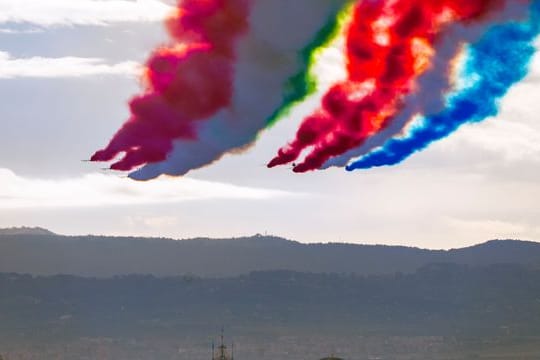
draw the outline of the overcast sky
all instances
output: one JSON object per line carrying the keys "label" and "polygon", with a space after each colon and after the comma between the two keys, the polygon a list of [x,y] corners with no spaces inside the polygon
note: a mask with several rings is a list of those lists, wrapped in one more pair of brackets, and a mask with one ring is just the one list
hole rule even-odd
{"label": "overcast sky", "polygon": [[190,173],[187,178],[165,178],[145,183],[134,182],[119,174],[100,170],[100,166],[82,161],[104,145],[127,117],[126,100],[139,91],[136,71],[151,49],[165,39],[160,22],[169,7],[159,0],[120,0],[0,0],[0,227],[21,226],[41,226],[63,234],[103,234],[164,236],[176,238],[199,236],[226,237],[266,232],[305,242],[342,242],[396,244],[434,248],[460,247],[495,238],[540,239],[540,55],[535,58],[530,76],[512,90],[503,102],[501,114],[480,124],[465,126],[452,136],[398,166],[351,173],[336,169],[306,174],[294,174],[286,168],[268,170],[265,165],[285,139],[289,139],[306,111],[300,108],[263,135],[253,148],[242,154],[230,155],[210,167]]}

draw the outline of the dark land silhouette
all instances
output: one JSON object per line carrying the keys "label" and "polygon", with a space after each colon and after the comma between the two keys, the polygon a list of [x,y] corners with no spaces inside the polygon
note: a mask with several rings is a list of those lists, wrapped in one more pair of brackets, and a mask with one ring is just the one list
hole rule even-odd
{"label": "dark land silhouette", "polygon": [[0,354],[9,360],[58,358],[67,359],[209,359],[213,337],[223,325],[235,342],[235,359],[319,359],[331,353],[345,359],[538,359],[540,348],[540,244],[515,240],[493,241],[467,248],[444,251],[400,247],[341,244],[304,244],[275,237],[257,236],[234,239],[198,239],[178,241],[160,239],[98,237],[94,236],[66,237],[26,228],[0,234]]}

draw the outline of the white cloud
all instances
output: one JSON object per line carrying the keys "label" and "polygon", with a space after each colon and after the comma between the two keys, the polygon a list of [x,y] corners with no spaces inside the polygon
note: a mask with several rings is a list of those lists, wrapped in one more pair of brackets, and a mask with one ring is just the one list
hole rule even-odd
{"label": "white cloud", "polygon": [[161,178],[151,182],[138,182],[125,178],[97,173],[89,174],[76,178],[53,180],[20,177],[10,170],[0,168],[0,210],[6,209],[92,207],[119,205],[152,204],[176,203],[184,201],[197,200],[235,199],[260,200],[293,195],[284,191],[237,186],[228,184],[184,178]]}
{"label": "white cloud", "polygon": [[520,239],[527,240],[532,236],[537,237],[540,235],[539,228],[533,225],[524,222],[486,219],[463,219],[448,217],[444,220],[450,228],[452,232],[460,237],[468,236],[472,238],[485,238],[485,234],[493,234],[492,238],[505,239]]}
{"label": "white cloud", "polygon": [[96,58],[67,57],[53,58],[38,57],[24,58],[12,58],[8,53],[0,51],[0,78],[16,78],[20,77],[47,78],[82,77],[88,76],[101,75],[115,75],[134,76],[137,72],[139,65],[135,62],[129,61],[113,64],[107,64],[104,59]]}
{"label": "white cloud", "polygon": [[505,221],[497,220],[461,219],[448,217],[446,220],[450,226],[457,228],[460,231],[471,233],[472,232],[490,232],[498,234],[503,237],[513,237],[522,232],[527,228],[522,224]]}
{"label": "white cloud", "polygon": [[102,26],[117,22],[138,22],[159,21],[165,18],[172,8],[158,0],[110,0],[106,1],[100,0],[0,0],[0,23],[12,22],[19,23],[30,23],[42,26],[96,25]]}
{"label": "white cloud", "polygon": [[168,228],[173,227],[179,225],[179,219],[175,216],[126,216],[125,220],[129,226],[133,227],[134,226],[139,226],[141,225],[147,228],[158,229],[162,229],[168,227]]}
{"label": "white cloud", "polygon": [[0,28],[0,34],[12,34],[16,35],[23,34],[35,34],[44,32],[44,30],[42,29],[37,28],[25,29],[19,30],[21,29],[4,28]]}

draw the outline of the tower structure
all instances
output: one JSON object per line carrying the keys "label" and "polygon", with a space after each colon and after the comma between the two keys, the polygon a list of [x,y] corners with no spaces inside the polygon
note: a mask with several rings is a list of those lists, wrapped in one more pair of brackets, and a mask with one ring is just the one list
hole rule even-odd
{"label": "tower structure", "polygon": [[234,360],[234,344],[235,343],[231,344],[231,350],[229,353],[227,346],[225,345],[224,338],[224,332],[222,328],[220,339],[220,344],[217,348],[217,350],[213,342],[212,347],[212,360]]}

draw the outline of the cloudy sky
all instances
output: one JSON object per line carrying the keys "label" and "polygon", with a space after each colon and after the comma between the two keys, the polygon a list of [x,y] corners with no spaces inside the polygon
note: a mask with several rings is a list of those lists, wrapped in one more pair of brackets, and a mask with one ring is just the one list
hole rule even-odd
{"label": "cloudy sky", "polygon": [[97,165],[82,161],[104,145],[127,117],[126,100],[138,91],[137,68],[153,47],[166,39],[160,22],[170,8],[158,0],[0,0],[0,227],[23,226],[41,226],[63,234],[103,234],[164,236],[178,238],[198,236],[224,237],[267,232],[306,242],[342,242],[400,244],[432,248],[448,248],[468,245],[495,238],[515,238],[540,240],[540,79],[540,55],[535,58],[530,76],[512,90],[503,102],[501,114],[483,123],[464,127],[453,136],[432,146],[400,166],[348,173],[336,169],[299,175],[286,168],[268,170],[265,165],[285,139],[293,133],[305,111],[301,107],[272,129],[264,133],[255,147],[240,155],[230,155],[210,167],[191,173],[185,178],[164,178],[144,183],[131,181],[122,174],[104,171]]}

